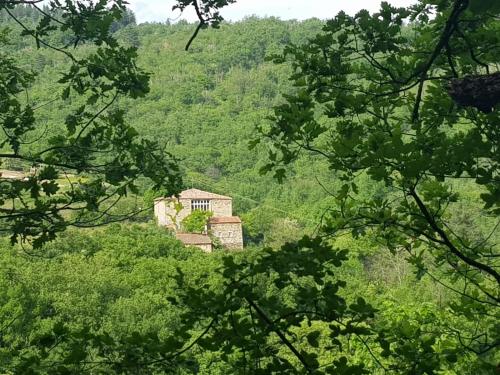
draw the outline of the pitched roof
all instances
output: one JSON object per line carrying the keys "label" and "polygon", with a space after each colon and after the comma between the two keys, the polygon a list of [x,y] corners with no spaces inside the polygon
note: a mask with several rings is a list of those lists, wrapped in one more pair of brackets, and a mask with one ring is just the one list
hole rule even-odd
{"label": "pitched roof", "polygon": [[187,233],[176,233],[176,238],[184,243],[184,244],[189,245],[201,245],[212,244],[212,241],[208,235],[201,234]]}
{"label": "pitched roof", "polygon": [[228,196],[225,196],[209,192],[204,191],[197,189],[187,189],[189,190],[182,191],[179,196],[182,199],[212,199],[231,200],[232,198]]}
{"label": "pitched roof", "polygon": [[242,222],[240,218],[236,216],[231,216],[233,217],[213,217],[209,219],[209,223],[212,224],[231,224],[242,223]]}
{"label": "pitched roof", "polygon": [[[200,199],[209,200],[213,199],[222,200],[232,200],[232,198],[228,196],[221,195],[197,189],[190,189],[182,191],[179,195],[179,199]],[[169,200],[175,197],[170,198],[161,197],[154,200],[159,201]]]}

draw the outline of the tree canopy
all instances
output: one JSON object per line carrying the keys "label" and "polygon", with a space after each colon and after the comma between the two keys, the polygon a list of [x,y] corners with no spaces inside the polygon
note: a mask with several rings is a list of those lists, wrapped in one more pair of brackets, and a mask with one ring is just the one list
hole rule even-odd
{"label": "tree canopy", "polygon": [[[38,1],[7,1],[0,2],[1,17],[15,22],[21,29],[21,35],[31,37],[37,48],[47,48],[61,55],[68,62],[66,71],[53,79],[57,84],[49,95],[38,101],[30,97],[29,91],[36,77],[31,70],[17,64],[10,54],[10,31],[6,28],[0,29],[0,60],[2,85],[0,89],[2,140],[1,158],[11,164],[37,168],[37,173],[15,181],[2,178],[0,195],[2,232],[10,234],[13,241],[29,239],[34,246],[39,246],[69,225],[84,226],[95,225],[96,219],[105,217],[108,222],[122,220],[138,212],[140,208],[118,216],[111,215],[109,211],[124,195],[137,193],[137,180],[143,177],[150,179],[152,188],[170,195],[179,191],[182,182],[176,161],[164,146],[150,140],[140,138],[136,130],[125,122],[123,109],[115,103],[121,97],[141,98],[149,91],[149,74],[136,65],[137,48],[120,46],[113,34],[115,30],[135,22],[123,0],[90,2],[82,1],[52,1],[48,4],[42,4]],[[200,19],[200,29],[209,26],[217,27],[222,19],[217,10],[229,1],[194,1],[179,1],[174,7],[182,10],[193,5]],[[65,118],[63,123],[45,123],[37,117],[38,109],[57,100],[64,103]]]}
{"label": "tree canopy", "polygon": [[[409,8],[395,8],[384,2],[379,13],[371,14],[363,10],[353,17],[342,13],[326,23],[322,33],[304,45],[291,45],[273,59],[279,63],[291,61],[295,91],[285,96],[285,103],[275,108],[272,126],[261,126],[261,134],[273,145],[264,172],[273,170],[277,179],[283,179],[286,169],[282,166],[293,162],[302,151],[326,160],[343,185],[330,191],[339,203],[324,218],[323,232],[332,236],[346,231],[357,237],[371,233],[393,253],[404,251],[418,270],[419,277],[427,274],[454,285],[462,299],[462,304],[453,306],[457,314],[470,313],[472,304],[478,320],[488,309],[498,319],[500,276],[496,241],[500,209],[499,128],[497,69],[500,57],[499,40],[498,4],[494,2],[422,1]],[[475,239],[456,225],[456,207],[470,199],[470,192],[475,200],[482,200],[484,206],[475,216],[476,224],[489,229]],[[495,323],[469,344],[472,351],[488,351],[498,346]],[[362,174],[386,186],[387,195],[364,199],[357,182]],[[471,87],[477,80],[482,90],[490,95],[487,101],[481,99]],[[470,101],[457,100],[457,90]],[[473,191],[467,192],[457,186],[464,185]]]}
{"label": "tree canopy", "polygon": [[[5,187],[57,183],[53,199],[86,188],[87,196],[61,204],[59,226],[27,232],[21,224],[15,228],[22,237],[43,236],[34,250],[0,239],[0,372],[46,374],[88,373],[271,374],[489,374],[495,371],[499,358],[498,217],[498,107],[495,98],[498,63],[498,7],[495,1],[421,1],[411,8],[395,8],[383,2],[379,13],[339,14],[325,24],[317,19],[301,22],[250,18],[235,24],[221,23],[217,9],[230,1],[180,1],[178,7],[198,6],[199,24],[134,24],[132,15],[123,18],[123,2],[98,2],[89,19],[109,24],[104,34],[89,28],[86,41],[72,39],[73,32],[51,18],[57,29],[36,31],[45,15],[35,8],[11,7],[0,15],[9,22],[11,49],[2,49],[13,71],[31,81],[29,101],[20,88],[11,98],[21,109],[45,103],[47,92],[55,92],[55,101],[33,110],[34,124],[51,124],[32,144],[20,135],[18,158],[2,159],[8,166],[40,164],[43,171],[23,181],[2,181]],[[244,220],[248,248],[243,252],[220,251],[210,254],[183,247],[169,232],[150,223],[124,223],[96,229],[71,229],[51,242],[43,241],[68,225],[89,226],[127,218],[158,195],[173,194],[179,187],[181,174],[190,185],[234,196],[235,209]],[[12,198],[9,216],[21,207],[34,213],[47,200],[23,191]],[[101,194],[101,186],[110,197],[122,197],[117,204],[88,205],[85,198]],[[158,164],[134,164],[133,153],[158,150]],[[72,9],[40,9],[61,22],[72,17]],[[100,50],[106,50],[99,63],[110,69],[91,73]],[[41,178],[51,168],[71,182],[67,187],[56,176]],[[6,138],[4,148],[15,156],[15,141]],[[115,5],[122,10],[110,19],[104,10]],[[80,165],[61,166],[46,154]],[[36,50],[29,44],[38,39],[49,43]],[[69,80],[58,83],[53,78],[62,70]],[[74,25],[85,12],[86,7],[75,10]],[[130,220],[150,221],[151,211]],[[123,54],[116,66],[106,57]],[[150,166],[163,167],[152,175],[144,173]],[[77,135],[82,131],[90,140],[82,145]],[[33,32],[14,37],[25,25]],[[104,153],[88,147],[107,144]],[[212,23],[218,30],[198,32]],[[57,150],[47,140],[58,137]],[[5,233],[17,234],[6,225]],[[114,157],[121,173],[115,172]]]}

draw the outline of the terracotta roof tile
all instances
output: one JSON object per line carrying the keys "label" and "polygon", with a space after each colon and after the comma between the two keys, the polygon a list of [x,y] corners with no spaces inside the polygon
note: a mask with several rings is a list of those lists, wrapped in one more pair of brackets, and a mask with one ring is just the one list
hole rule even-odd
{"label": "terracotta roof tile", "polygon": [[238,223],[242,223],[241,219],[239,217],[235,216],[233,217],[214,217],[210,218],[209,223],[212,224],[227,224]]}

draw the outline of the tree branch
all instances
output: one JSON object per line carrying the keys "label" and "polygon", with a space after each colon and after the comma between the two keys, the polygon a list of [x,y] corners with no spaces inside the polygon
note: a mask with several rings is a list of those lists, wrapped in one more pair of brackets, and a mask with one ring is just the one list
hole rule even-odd
{"label": "tree branch", "polygon": [[419,196],[414,189],[410,189],[409,193],[415,201],[420,211],[433,230],[438,234],[442,241],[445,246],[456,256],[464,262],[469,265],[475,268],[483,271],[493,277],[500,286],[500,274],[496,270],[489,266],[485,264],[478,262],[472,258],[468,257],[455,247],[455,246],[450,240],[447,235],[442,228],[439,227],[439,226]]}
{"label": "tree branch", "polygon": [[194,41],[198,34],[201,29],[206,25],[206,21],[201,13],[197,0],[194,0],[193,3],[199,22],[195,31],[191,37],[186,45],[185,50],[188,51],[193,41]]}
{"label": "tree branch", "polygon": [[255,310],[258,315],[266,324],[271,330],[277,334],[280,339],[300,361],[305,369],[309,373],[313,373],[306,360],[304,357],[293,345],[286,337],[276,326],[275,324],[257,304],[252,300],[248,297],[245,297],[246,300],[251,307]]}
{"label": "tree branch", "polygon": [[462,13],[466,10],[469,4],[469,0],[456,0],[451,14],[446,23],[438,43],[429,59],[422,68],[418,69],[416,74],[420,75],[419,82],[419,92],[416,99],[415,105],[413,110],[412,121],[417,122],[419,115],[419,110],[422,97],[423,86],[429,71],[437,57],[439,56],[443,48],[445,48],[449,43],[449,41],[455,30],[458,19]]}

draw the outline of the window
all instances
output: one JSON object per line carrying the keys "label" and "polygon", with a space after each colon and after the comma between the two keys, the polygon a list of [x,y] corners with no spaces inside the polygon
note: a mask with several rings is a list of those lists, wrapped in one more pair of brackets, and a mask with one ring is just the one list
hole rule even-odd
{"label": "window", "polygon": [[192,200],[191,203],[191,210],[194,211],[194,210],[209,211],[210,209],[210,201],[208,200]]}

